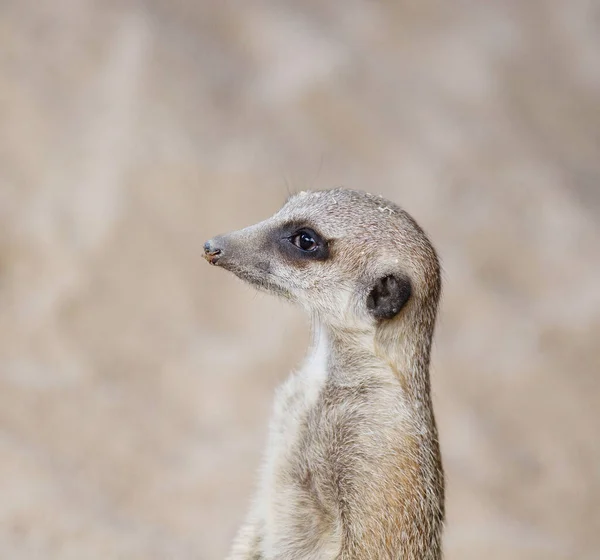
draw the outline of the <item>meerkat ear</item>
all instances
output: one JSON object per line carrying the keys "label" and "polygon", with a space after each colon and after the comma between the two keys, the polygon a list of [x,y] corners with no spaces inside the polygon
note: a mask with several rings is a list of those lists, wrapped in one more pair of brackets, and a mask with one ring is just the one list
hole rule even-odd
{"label": "meerkat ear", "polygon": [[377,280],[371,288],[366,303],[368,309],[375,319],[390,319],[397,315],[404,306],[411,296],[412,290],[409,279],[403,276],[392,275],[388,275]]}

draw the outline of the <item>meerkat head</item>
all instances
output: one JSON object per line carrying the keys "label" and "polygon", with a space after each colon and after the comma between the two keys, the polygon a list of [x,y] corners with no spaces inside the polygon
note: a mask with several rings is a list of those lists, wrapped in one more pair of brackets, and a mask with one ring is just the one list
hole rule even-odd
{"label": "meerkat head", "polygon": [[440,289],[440,271],[436,253],[421,229],[408,214],[392,203],[378,196],[344,189],[301,193],[292,196],[274,216],[253,226],[211,239],[203,246],[208,263],[225,268],[260,289],[280,295],[300,304],[315,318],[332,326],[365,330],[386,322],[395,321],[426,305],[434,314]]}

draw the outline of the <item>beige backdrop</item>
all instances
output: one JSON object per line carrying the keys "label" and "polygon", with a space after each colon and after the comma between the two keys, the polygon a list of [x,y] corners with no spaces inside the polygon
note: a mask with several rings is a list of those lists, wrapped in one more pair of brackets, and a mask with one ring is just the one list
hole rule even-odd
{"label": "beige backdrop", "polygon": [[600,4],[592,0],[462,1],[213,1],[5,0],[0,3],[0,559],[221,559],[246,507],[259,460],[274,387],[303,356],[308,329],[299,311],[253,290],[201,260],[202,242],[212,235],[247,225],[274,212],[292,190],[343,185],[380,193],[405,206],[430,233],[444,261],[445,287],[432,373],[448,486],[448,516],[445,544],[447,560],[600,559]]}

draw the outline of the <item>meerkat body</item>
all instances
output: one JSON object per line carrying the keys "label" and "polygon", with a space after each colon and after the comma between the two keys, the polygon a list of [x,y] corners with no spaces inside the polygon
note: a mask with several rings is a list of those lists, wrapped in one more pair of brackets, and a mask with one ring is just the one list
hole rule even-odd
{"label": "meerkat body", "polygon": [[294,195],[274,217],[259,224],[206,242],[205,251],[208,262],[222,266],[262,289],[281,295],[304,306],[311,316],[313,340],[307,362],[282,385],[276,395],[267,448],[258,489],[249,514],[234,543],[229,560],[355,559],[434,560],[441,559],[441,532],[444,514],[444,486],[437,434],[429,390],[429,357],[440,288],[438,257],[423,232],[407,214],[387,200],[365,193],[339,189]]}

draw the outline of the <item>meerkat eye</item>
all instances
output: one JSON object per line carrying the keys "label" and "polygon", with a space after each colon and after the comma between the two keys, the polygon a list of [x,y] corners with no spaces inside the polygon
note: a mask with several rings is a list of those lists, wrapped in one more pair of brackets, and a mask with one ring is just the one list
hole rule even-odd
{"label": "meerkat eye", "polygon": [[318,247],[318,243],[315,239],[314,234],[308,230],[303,230],[293,235],[289,240],[297,247],[304,251],[309,252],[315,251]]}
{"label": "meerkat eye", "polygon": [[294,263],[302,261],[306,259],[319,261],[323,261],[328,259],[330,255],[330,245],[332,240],[328,240],[324,238],[316,231],[310,227],[291,222],[283,225],[277,233],[281,244],[280,247],[284,254]]}

